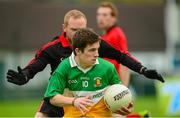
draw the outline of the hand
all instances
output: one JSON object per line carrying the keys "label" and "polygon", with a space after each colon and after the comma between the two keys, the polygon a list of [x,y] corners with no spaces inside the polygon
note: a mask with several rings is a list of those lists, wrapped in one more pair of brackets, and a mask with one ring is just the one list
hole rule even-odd
{"label": "hand", "polygon": [[124,107],[124,106],[120,108],[120,109],[115,112],[115,113],[125,116],[123,115],[127,115],[131,113],[133,108],[133,103],[131,101],[128,106],[129,107]]}
{"label": "hand", "polygon": [[8,69],[7,76],[7,81],[11,83],[17,84],[18,85],[22,85],[26,84],[29,80],[26,74],[24,73],[23,73],[22,69],[18,66],[17,68],[18,72],[15,71],[10,69],[9,71]]}
{"label": "hand", "polygon": [[87,106],[92,106],[93,105],[93,101],[91,100],[89,96],[85,96],[87,97],[76,98],[75,97],[74,106],[80,110],[82,114],[83,114],[89,111],[87,108]]}
{"label": "hand", "polygon": [[144,67],[142,70],[142,74],[146,77],[150,79],[156,79],[162,82],[163,84],[165,82],[162,76],[155,70],[148,69]]}

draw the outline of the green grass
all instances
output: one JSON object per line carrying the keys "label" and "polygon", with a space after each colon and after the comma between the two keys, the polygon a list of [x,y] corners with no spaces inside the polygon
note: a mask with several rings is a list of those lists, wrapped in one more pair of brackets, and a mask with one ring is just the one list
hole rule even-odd
{"label": "green grass", "polygon": [[11,117],[16,116],[14,117],[19,117],[23,116],[26,117],[30,117],[34,116],[37,110],[39,103],[40,105],[40,100],[13,100],[15,101],[11,100],[13,101],[4,101],[2,102],[1,100],[0,105],[0,117],[4,117],[6,116]]}
{"label": "green grass", "polygon": [[[40,99],[38,100],[20,100],[8,101],[0,102],[0,117],[4,117],[6,116],[10,117],[14,116],[19,117],[23,116],[30,117],[34,116],[35,112],[36,112],[38,107],[40,103]],[[135,100],[134,104],[134,108],[135,112],[139,112],[142,111],[147,110],[149,111],[151,116],[162,116],[162,114],[161,114],[157,104],[157,100],[153,97],[139,97]]]}
{"label": "green grass", "polygon": [[149,96],[145,97],[140,97],[136,98],[135,102],[134,103],[134,110],[136,113],[140,113],[139,112],[147,110],[150,115],[151,116],[155,117],[159,117],[164,116],[163,112],[161,112],[158,102],[158,101],[155,97]]}

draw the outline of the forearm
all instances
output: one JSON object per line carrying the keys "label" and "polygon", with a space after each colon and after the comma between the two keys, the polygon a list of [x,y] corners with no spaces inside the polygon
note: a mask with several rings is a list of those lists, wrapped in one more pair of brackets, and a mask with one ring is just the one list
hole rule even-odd
{"label": "forearm", "polygon": [[122,53],[122,58],[123,58],[120,63],[125,66],[134,71],[140,74],[141,74],[141,70],[144,66],[139,62],[133,58],[129,55]]}
{"label": "forearm", "polygon": [[122,65],[120,65],[119,71],[121,80],[123,85],[128,86],[129,84],[130,76],[130,72],[127,67],[126,67]]}
{"label": "forearm", "polygon": [[62,107],[62,106],[73,105],[73,102],[75,98],[71,97],[66,97],[60,94],[55,95],[54,97],[50,98],[50,102],[52,105]]}
{"label": "forearm", "polygon": [[37,60],[31,64],[26,66],[23,70],[24,71],[27,73],[28,77],[28,78],[32,79],[37,73],[43,70],[44,70],[45,66],[46,68],[47,63],[45,62],[40,61],[42,60]]}
{"label": "forearm", "polygon": [[40,56],[39,54],[39,56],[34,58],[23,70],[27,72],[28,73],[28,77],[31,79],[39,72],[43,70],[44,70],[44,69],[49,62],[50,58],[51,59],[49,55],[47,53],[43,52],[42,52]]}

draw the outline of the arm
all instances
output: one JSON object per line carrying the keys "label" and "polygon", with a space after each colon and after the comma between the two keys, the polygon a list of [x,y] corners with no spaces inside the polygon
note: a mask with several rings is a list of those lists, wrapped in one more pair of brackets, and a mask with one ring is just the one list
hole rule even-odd
{"label": "arm", "polygon": [[51,58],[46,51],[47,50],[41,50],[37,52],[35,58],[23,69],[21,69],[18,65],[18,71],[12,70],[8,70],[7,75],[7,81],[11,83],[13,83],[19,85],[23,85],[25,84],[31,79],[39,72],[43,70],[49,62],[49,61]]}
{"label": "arm", "polygon": [[[125,66],[124,66],[121,64],[119,64],[119,71],[118,69],[120,76],[121,80],[123,85],[128,86],[129,85],[130,77],[130,73],[129,69]],[[116,39],[119,40],[118,43],[119,41],[118,45],[121,51],[127,53],[128,53],[128,48],[127,39],[125,34],[121,28],[119,31],[119,33],[115,33],[118,35]]]}
{"label": "arm", "polygon": [[89,111],[87,108],[87,106],[91,106],[93,105],[93,101],[89,98],[89,96],[79,98],[73,97],[67,97],[60,94],[58,94],[56,95],[51,98],[50,97],[50,102],[52,105],[60,107],[65,106],[73,106],[77,108],[81,111],[82,114],[84,114],[84,113]]}
{"label": "arm", "polygon": [[62,95],[64,92],[64,90],[66,86],[67,76],[66,77],[67,73],[67,72],[65,68],[60,63],[60,68],[58,65],[58,67],[51,77],[46,91],[44,100],[46,100],[46,101],[51,103],[52,105],[61,107],[63,106],[72,105],[79,109],[83,114],[85,112],[83,111],[88,111],[87,106],[91,106],[92,105],[92,101],[88,96],[79,98],[73,97],[67,97]]}
{"label": "arm", "polygon": [[121,64],[126,66],[132,70],[138,73],[140,73],[141,68],[143,67],[140,62],[137,61],[128,54],[120,52],[120,51],[115,49],[103,40],[101,40],[99,52],[99,54],[101,58],[106,58],[104,57],[116,60],[118,63],[122,63]]}
{"label": "arm", "polygon": [[142,74],[146,77],[150,79],[156,79],[162,82],[164,82],[164,80],[162,76],[155,70],[148,69],[142,65],[141,64],[141,63],[136,60],[136,59],[132,57],[128,54],[127,53],[123,53],[115,49],[105,42],[106,41],[101,40],[101,42],[99,52],[100,57],[105,58],[105,57],[113,59],[127,67],[132,70],[140,74]]}
{"label": "arm", "polygon": [[38,55],[36,54],[35,58],[22,70],[25,71],[26,71],[29,79],[31,79],[39,72],[43,70],[44,70],[44,69],[50,61],[51,59],[51,57],[48,53],[49,50],[48,49],[43,51]]}
{"label": "arm", "polygon": [[55,106],[59,106],[60,107],[69,105],[73,105],[74,103],[73,102],[75,98],[71,97],[66,97],[60,94],[58,94],[56,95],[50,99],[50,103]]}
{"label": "arm", "polygon": [[130,77],[130,73],[127,67],[122,65],[121,64],[119,69],[120,75],[120,77],[123,85],[128,86],[129,84]]}

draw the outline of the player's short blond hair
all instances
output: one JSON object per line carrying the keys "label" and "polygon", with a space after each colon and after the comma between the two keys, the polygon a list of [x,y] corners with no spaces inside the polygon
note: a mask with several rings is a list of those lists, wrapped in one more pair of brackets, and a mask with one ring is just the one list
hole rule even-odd
{"label": "player's short blond hair", "polygon": [[113,16],[117,18],[118,16],[118,10],[116,6],[111,2],[103,2],[99,5],[99,9],[101,7],[106,7],[111,9],[111,16]]}
{"label": "player's short blond hair", "polygon": [[87,19],[85,15],[83,15],[85,14],[80,11],[75,9],[73,10],[71,10],[65,14],[64,19],[64,25],[67,26],[68,24],[69,19],[72,18],[76,19],[81,18],[83,17],[87,22]]}

